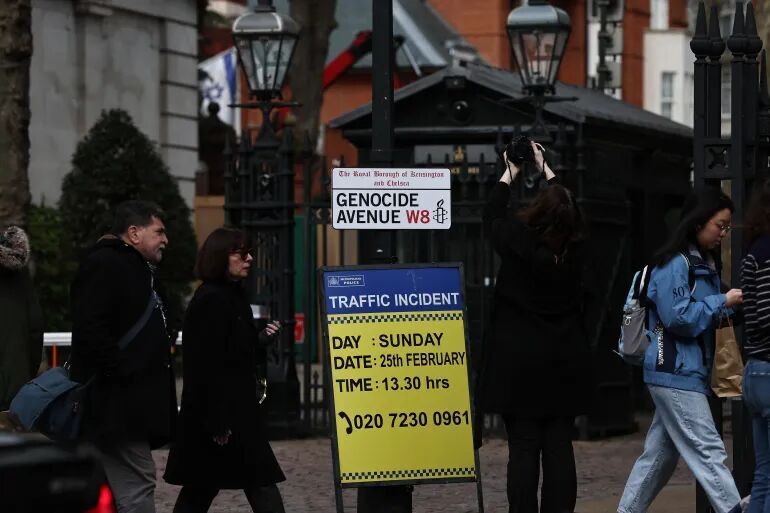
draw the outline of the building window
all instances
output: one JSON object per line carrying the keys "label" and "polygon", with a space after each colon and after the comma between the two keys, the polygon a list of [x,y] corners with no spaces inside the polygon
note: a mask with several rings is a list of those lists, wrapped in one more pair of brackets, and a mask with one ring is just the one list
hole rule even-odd
{"label": "building window", "polygon": [[660,114],[665,117],[671,119],[673,112],[674,90],[674,81],[675,73],[671,72],[663,72],[661,75]]}
{"label": "building window", "polygon": [[654,30],[667,30],[669,27],[669,0],[650,0],[650,12],[651,10],[650,28]]}

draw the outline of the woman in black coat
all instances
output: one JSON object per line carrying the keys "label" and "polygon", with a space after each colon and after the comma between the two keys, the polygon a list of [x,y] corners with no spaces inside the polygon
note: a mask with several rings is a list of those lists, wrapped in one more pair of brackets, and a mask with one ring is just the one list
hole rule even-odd
{"label": "woman in black coat", "polygon": [[264,357],[264,347],[274,339],[280,328],[279,322],[272,322],[259,334],[253,323],[251,309],[240,283],[248,274],[253,259],[240,231],[222,228],[214,231],[203,244],[196,263],[196,275],[203,282],[196,291],[186,312],[183,333],[184,340],[183,367],[184,385],[177,437],[171,448],[164,477],[167,482],[183,486],[173,513],[206,512],[220,489],[243,489],[254,512],[284,513],[283,503],[276,483],[286,480],[267,440],[258,390],[257,366]]}
{"label": "woman in black coat", "polygon": [[585,412],[590,391],[588,348],[583,321],[581,280],[583,264],[580,243],[584,233],[583,218],[570,191],[557,183],[555,176],[544,160],[541,147],[532,143],[536,163],[548,182],[528,207],[518,211],[507,209],[511,185],[520,170],[504,156],[507,168],[493,190],[484,214],[484,220],[494,248],[502,260],[496,282],[493,313],[482,364],[478,399],[483,411],[502,414],[508,435],[509,453],[507,488],[510,513],[538,513],[537,488],[542,457],[543,477],[540,513],[573,512],[576,499],[576,476],[572,440],[575,416]]}

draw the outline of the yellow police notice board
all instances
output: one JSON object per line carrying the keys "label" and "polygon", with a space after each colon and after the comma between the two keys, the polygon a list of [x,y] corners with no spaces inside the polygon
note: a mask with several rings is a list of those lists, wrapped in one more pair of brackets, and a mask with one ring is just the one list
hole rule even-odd
{"label": "yellow police notice board", "polygon": [[335,418],[334,447],[336,480],[342,487],[378,484],[476,481],[478,465],[473,439],[461,264],[434,266],[410,266],[323,268],[321,275],[322,305],[332,390],[332,409]]}

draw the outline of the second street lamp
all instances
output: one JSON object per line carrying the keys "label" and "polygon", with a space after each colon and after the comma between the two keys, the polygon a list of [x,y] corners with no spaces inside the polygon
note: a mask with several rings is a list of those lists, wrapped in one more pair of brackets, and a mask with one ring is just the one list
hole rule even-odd
{"label": "second street lamp", "polygon": [[564,98],[545,95],[555,93],[555,83],[571,30],[571,23],[568,14],[563,10],[550,5],[544,0],[529,0],[528,3],[512,10],[508,16],[506,26],[513,54],[521,80],[523,89],[529,96],[522,100],[533,104],[535,111],[535,120],[529,134],[542,142],[550,142],[551,138],[542,118],[542,113],[545,103],[559,101],[573,101],[577,98]]}
{"label": "second street lamp", "polygon": [[571,30],[570,18],[565,11],[550,5],[544,0],[530,0],[528,4],[512,10],[507,19],[507,29],[513,53],[524,88],[532,93],[553,92],[557,75]]}

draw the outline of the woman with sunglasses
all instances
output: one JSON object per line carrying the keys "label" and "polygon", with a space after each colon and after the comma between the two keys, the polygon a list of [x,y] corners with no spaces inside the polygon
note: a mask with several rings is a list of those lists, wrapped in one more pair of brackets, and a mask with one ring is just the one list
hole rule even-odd
{"label": "woman with sunglasses", "polygon": [[254,512],[284,513],[284,507],[276,483],[286,480],[268,442],[256,372],[257,366],[264,357],[264,347],[276,340],[280,329],[278,321],[271,321],[259,334],[253,322],[251,309],[240,282],[248,276],[253,259],[242,232],[226,227],[214,231],[205,241],[198,254],[195,273],[202,283],[195,292],[186,312],[183,331],[183,370],[184,384],[177,436],[170,450],[164,478],[169,483],[183,486],[174,508],[174,513],[206,513],[220,489],[243,489]]}
{"label": "woman with sunglasses", "polygon": [[705,492],[715,513],[726,513],[739,504],[740,498],[733,478],[725,463],[727,457],[724,444],[715,426],[709,405],[710,379],[715,343],[714,328],[734,312],[732,308],[742,304],[742,291],[734,288],[722,294],[719,263],[719,250],[723,237],[728,233],[734,208],[732,201],[718,189],[708,188],[688,197],[682,210],[681,220],[667,242],[655,255],[647,292],[648,331],[651,342],[644,355],[643,376],[655,406],[655,413],[645,440],[643,453],[634,464],[618,507],[618,513],[644,513],[672,475],[681,456]]}

